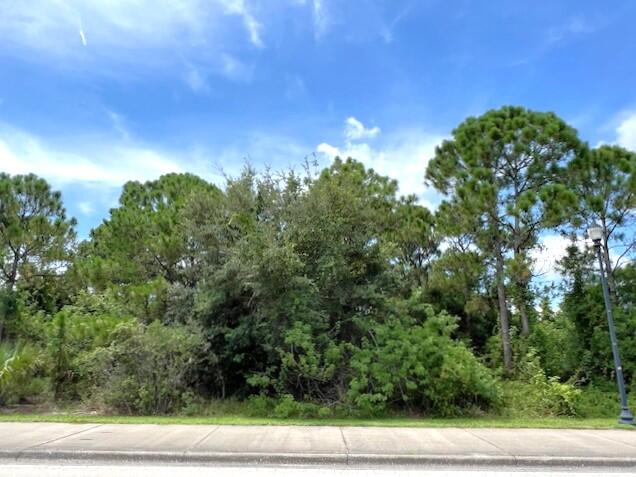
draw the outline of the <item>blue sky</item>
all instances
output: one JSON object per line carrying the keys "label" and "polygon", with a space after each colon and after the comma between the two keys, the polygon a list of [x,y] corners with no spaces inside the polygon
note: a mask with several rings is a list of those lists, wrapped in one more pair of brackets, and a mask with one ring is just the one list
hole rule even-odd
{"label": "blue sky", "polygon": [[417,193],[424,204],[436,205],[439,198],[423,185],[423,174],[434,147],[464,118],[509,103],[541,110],[553,110],[577,128],[588,143],[618,143],[636,150],[636,37],[632,34],[636,11],[636,2],[630,1],[291,0],[0,0],[0,170],[14,174],[34,171],[62,190],[68,212],[78,218],[80,236],[85,236],[116,203],[121,185],[128,179],[147,180],[171,171],[190,171],[220,183],[221,171],[235,175],[245,161],[280,168],[301,164],[305,157],[314,155],[326,166],[334,154],[351,155],[383,173],[399,179],[403,193]]}

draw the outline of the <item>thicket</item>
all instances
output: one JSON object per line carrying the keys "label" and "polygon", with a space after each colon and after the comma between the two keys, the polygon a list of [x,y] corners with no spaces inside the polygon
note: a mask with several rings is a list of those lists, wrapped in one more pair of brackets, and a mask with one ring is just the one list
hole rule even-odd
{"label": "thicket", "polygon": [[[608,238],[603,244],[628,385],[636,386],[636,267],[632,262],[636,180],[636,154],[611,145],[590,150],[567,124],[553,114],[506,107],[463,122],[437,150],[424,179],[446,197],[436,212],[427,211],[414,197],[399,197],[398,184],[351,159],[337,160],[322,170],[308,163],[301,172],[260,173],[248,167],[220,188],[190,174],[169,174],[145,183],[129,182],[123,188],[118,207],[79,244],[74,234],[75,221],[66,217],[60,194],[36,176],[0,176],[0,406],[42,402],[79,403],[106,412],[138,414],[198,412],[209,399],[246,400],[253,413],[280,416],[378,415],[397,412],[441,416],[521,413],[526,416],[611,414],[613,368],[601,292],[591,251],[575,239],[593,219],[603,225]],[[533,256],[545,234],[562,234],[574,240],[560,263],[561,281],[549,290],[537,274]]]}

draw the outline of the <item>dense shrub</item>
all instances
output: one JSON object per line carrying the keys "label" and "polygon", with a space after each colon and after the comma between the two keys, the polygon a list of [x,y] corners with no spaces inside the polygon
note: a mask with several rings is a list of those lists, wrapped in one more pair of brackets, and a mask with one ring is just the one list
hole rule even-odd
{"label": "dense shrub", "polygon": [[57,398],[75,398],[83,392],[82,388],[85,384],[81,379],[79,368],[79,364],[84,358],[85,354],[90,353],[96,349],[109,346],[115,338],[114,334],[118,327],[135,323],[135,319],[126,315],[122,308],[111,293],[97,294],[82,293],[76,299],[75,304],[66,306],[49,320],[44,323],[42,332],[45,340],[47,363],[50,369],[49,373],[53,380],[54,391]]}
{"label": "dense shrub", "polygon": [[[191,376],[198,363],[197,359],[203,343],[202,336],[198,330],[182,326],[166,326],[156,321],[147,326],[134,323],[126,324],[117,328],[113,342],[108,347],[100,347],[89,353],[84,354],[80,366],[82,378],[87,380],[89,385],[87,397],[95,403],[101,403],[118,411],[127,413],[154,414],[168,413],[180,409],[189,390]],[[186,399],[191,402],[191,396]]]}
{"label": "dense shrub", "polygon": [[575,375],[581,366],[580,345],[577,341],[576,330],[573,323],[560,314],[552,319],[535,322],[531,335],[527,341],[528,346],[536,350],[535,356],[539,359],[541,366],[548,376],[558,376],[563,379],[567,379]]}
{"label": "dense shrub", "polygon": [[351,364],[354,374],[349,390],[348,397],[353,404],[370,413],[378,413],[388,408],[405,406],[411,409],[445,416],[458,414],[472,408],[486,409],[500,401],[500,386],[489,370],[481,364],[464,344],[450,338],[456,327],[456,320],[445,313],[435,314],[430,306],[419,302],[419,295],[415,294],[411,300],[396,307],[395,314],[384,323],[370,329],[362,345],[353,352]]}
{"label": "dense shrub", "polygon": [[509,410],[520,413],[525,416],[543,417],[556,416],[578,416],[580,412],[581,398],[582,391],[570,382],[561,382],[557,376],[548,376],[541,366],[537,351],[531,348],[526,356],[520,372],[519,380],[508,382],[506,386],[506,398]]}
{"label": "dense shrub", "polygon": [[44,362],[41,350],[29,344],[17,345],[2,343],[0,347],[0,405],[16,404],[30,398],[41,397],[48,388],[48,381],[42,374]]}

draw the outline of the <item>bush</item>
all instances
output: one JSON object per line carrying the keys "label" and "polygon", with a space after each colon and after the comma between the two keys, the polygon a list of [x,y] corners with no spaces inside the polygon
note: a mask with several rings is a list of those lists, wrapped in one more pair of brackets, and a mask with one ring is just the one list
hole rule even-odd
{"label": "bush", "polygon": [[44,393],[48,388],[48,380],[38,375],[42,371],[43,363],[41,351],[29,344],[14,346],[3,342],[0,346],[0,405],[7,405],[16,404]]}
{"label": "bush", "polygon": [[615,418],[620,413],[620,403],[615,383],[607,382],[602,385],[589,385],[581,389],[581,393],[578,404],[579,415],[583,417],[598,418],[606,417],[611,418]]}
{"label": "bush", "polygon": [[527,341],[528,345],[536,350],[542,367],[548,376],[558,376],[564,379],[574,376],[581,366],[580,355],[580,344],[577,340],[576,330],[573,323],[558,314],[555,319],[539,321],[534,324],[531,334]]}
{"label": "bush", "polygon": [[443,313],[436,315],[430,306],[419,303],[419,295],[415,295],[412,299],[398,307],[399,316],[392,316],[386,323],[369,330],[369,338],[364,340],[362,346],[354,349],[351,364],[354,376],[350,383],[348,397],[351,403],[370,414],[378,414],[392,407],[405,406],[413,410],[427,412],[445,416],[461,414],[476,409],[485,409],[500,402],[500,387],[492,374],[471,352],[464,344],[453,340],[451,336],[456,327],[456,320]]}
{"label": "bush", "polygon": [[124,325],[117,329],[114,341],[107,347],[102,347],[84,355],[81,366],[83,376],[90,384],[89,398],[124,413],[163,414],[183,408],[184,400],[192,402],[192,396],[188,394],[191,377],[197,365],[197,358],[203,343],[203,338],[198,330],[182,326],[168,326],[155,322],[147,326],[135,324]]}
{"label": "bush", "polygon": [[135,324],[135,319],[125,315],[121,308],[109,294],[95,295],[84,293],[78,297],[75,304],[67,306],[57,313],[44,325],[44,336],[46,340],[47,361],[54,384],[55,395],[58,399],[63,397],[73,399],[84,392],[81,388],[84,384],[80,378],[79,364],[84,359],[84,355],[102,347],[108,347],[114,340],[116,330],[123,326]]}
{"label": "bush", "polygon": [[506,400],[508,412],[513,414],[518,413],[527,417],[531,416],[538,417],[561,416],[580,416],[581,390],[572,384],[560,382],[557,376],[548,377],[540,365],[536,350],[530,348],[526,356],[526,360],[521,369],[519,381],[512,381],[506,384]]}
{"label": "bush", "polygon": [[271,414],[274,404],[274,400],[273,399],[263,395],[255,395],[248,398],[247,403],[247,414],[252,417],[265,417]]}
{"label": "bush", "polygon": [[337,401],[337,391],[334,384],[339,371],[347,366],[343,362],[343,351],[344,345],[339,345],[326,334],[315,331],[309,323],[296,322],[284,333],[282,346],[278,349],[280,360],[280,365],[270,367],[267,373],[255,374],[248,379],[248,383],[264,392],[273,389],[276,395],[284,399],[288,395],[300,400],[331,402]]}

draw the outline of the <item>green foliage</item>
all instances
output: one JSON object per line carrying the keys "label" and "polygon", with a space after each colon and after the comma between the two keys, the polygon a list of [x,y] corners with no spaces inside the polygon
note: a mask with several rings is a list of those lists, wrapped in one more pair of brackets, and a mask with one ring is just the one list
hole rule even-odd
{"label": "green foliage", "polygon": [[100,347],[83,355],[79,367],[82,378],[86,380],[89,386],[89,396],[120,412],[147,414],[163,414],[183,408],[184,400],[190,400],[188,390],[192,383],[191,379],[204,342],[198,330],[181,326],[167,326],[155,322],[147,326],[132,323],[118,326],[113,342],[108,347]]}
{"label": "green foliage", "polygon": [[220,200],[221,192],[213,185],[191,174],[167,174],[154,181],[144,183],[132,182],[125,184],[118,208],[112,209],[110,218],[91,232],[91,241],[85,244],[82,251],[81,271],[95,286],[103,286],[110,283],[123,284],[139,284],[160,277],[171,283],[192,284],[196,277],[197,262],[192,257],[195,245],[190,238],[183,210],[190,199],[198,195],[208,196]]}
{"label": "green foliage", "polygon": [[489,286],[487,272],[483,257],[479,253],[469,250],[462,250],[458,247],[453,246],[442,253],[438,259],[433,263],[427,285],[424,290],[425,298],[438,312],[445,311],[459,318],[457,333],[462,339],[468,340],[473,347],[483,351],[487,341],[495,329],[496,319],[492,298],[482,292]]}
{"label": "green foliage", "polygon": [[404,280],[407,287],[421,287],[427,284],[430,270],[438,254],[441,237],[436,230],[435,217],[429,210],[424,207],[417,205],[415,196],[400,200],[395,215],[396,226],[389,232],[388,236],[395,248],[396,262],[396,267]]}
{"label": "green foliage", "polygon": [[584,154],[579,155],[571,161],[568,168],[570,186],[578,192],[579,209],[574,221],[576,225],[585,227],[594,221],[599,222],[603,225],[608,239],[613,238],[612,234],[620,235],[619,240],[627,238],[620,226],[635,220],[634,209],[636,202],[636,153],[617,146],[603,145]]}
{"label": "green foliage", "polygon": [[79,367],[86,354],[98,348],[108,346],[115,340],[115,333],[118,327],[135,323],[134,319],[126,315],[113,295],[105,294],[96,294],[82,293],[76,299],[75,304],[66,306],[49,320],[44,322],[42,329],[48,364],[55,394],[57,398],[75,398],[82,393],[84,384],[81,379]]}
{"label": "green foliage", "polygon": [[48,381],[40,374],[44,365],[41,350],[29,344],[17,345],[11,345],[3,342],[0,346],[0,406],[17,404],[25,400],[39,397],[48,390]]}
{"label": "green foliage", "polygon": [[5,288],[6,289],[0,289],[0,340],[2,339],[2,335],[13,337],[16,335],[19,327],[19,316],[20,318],[19,307],[18,294],[13,290]]}
{"label": "green foliage", "polygon": [[[253,391],[293,395],[296,400],[308,399],[326,402],[340,402],[345,397],[349,366],[344,353],[344,344],[359,341],[363,332],[357,317],[363,317],[363,322],[373,322],[380,317],[388,293],[399,288],[396,279],[389,267],[390,233],[394,218],[392,212],[397,203],[395,183],[378,175],[353,160],[337,161],[314,180],[307,179],[303,186],[293,173],[277,179],[267,174],[258,178],[250,171],[228,185],[228,207],[240,203],[249,205],[240,218],[240,227],[248,232],[236,237],[220,254],[225,260],[210,265],[207,279],[199,286],[195,296],[195,316],[206,331],[211,350],[205,375],[201,377],[211,391],[224,396],[227,391],[241,397]],[[233,222],[239,220],[232,211]]]}
{"label": "green foliage", "polygon": [[[563,319],[570,323],[575,332],[576,348],[573,354],[576,358],[579,379],[586,383],[615,379],[614,363],[611,349],[604,300],[598,276],[592,270],[590,257],[571,248],[561,264],[566,277],[565,291],[562,309]],[[625,377],[628,385],[633,382],[636,375],[636,295],[636,267],[632,263],[614,271],[615,293],[619,301],[613,310]]]}
{"label": "green foliage", "polygon": [[52,277],[59,277],[61,271],[69,262],[72,247],[75,237],[75,219],[67,219],[60,193],[52,191],[48,183],[32,174],[11,176],[0,172],[0,342],[3,338],[3,329],[15,316],[11,302],[15,298],[12,294],[18,286],[24,290],[33,292],[40,300],[41,305],[55,300],[50,291]]}
{"label": "green foliage", "polygon": [[548,376],[558,376],[565,380],[575,376],[580,369],[580,346],[574,325],[571,321],[565,318],[562,314],[558,314],[554,319],[538,321],[533,328],[531,335],[526,341],[527,346],[535,350],[541,366]]}
{"label": "green foliage", "polygon": [[520,310],[523,334],[529,334],[528,300],[526,295],[529,284],[528,274],[510,274],[509,278],[517,290],[515,294],[506,289],[505,256],[511,252],[518,266],[528,262],[528,251],[536,245],[539,233],[543,228],[556,226],[565,220],[576,205],[576,195],[563,184],[566,163],[584,150],[574,130],[554,114],[531,111],[523,108],[506,106],[497,110],[492,110],[477,118],[469,117],[452,132],[452,139],[444,141],[437,149],[426,171],[427,181],[449,198],[439,209],[452,235],[468,235],[482,253],[495,261],[495,281],[499,303],[499,318],[505,369],[510,373],[513,367],[508,302],[512,295],[515,299],[515,305]]}
{"label": "green foliage", "polygon": [[508,409],[521,415],[541,417],[550,416],[576,416],[580,415],[581,390],[570,383],[562,383],[556,375],[548,377],[540,364],[536,350],[530,349],[525,357],[524,363],[520,373],[520,381],[510,382],[505,386],[504,393],[508,402]]}
{"label": "green foliage", "polygon": [[369,330],[369,338],[364,339],[361,347],[355,350],[352,356],[351,365],[355,373],[350,385],[348,397],[357,406],[370,413],[381,412],[388,408],[406,406],[414,410],[423,411],[439,415],[454,415],[472,408],[486,408],[499,402],[499,385],[490,372],[472,354],[466,346],[450,338],[456,326],[453,319],[445,314],[435,314],[430,306],[421,303],[419,295],[415,294],[408,302],[398,304],[389,319]]}
{"label": "green foliage", "polygon": [[52,191],[46,181],[31,174],[11,176],[0,172],[0,280],[11,290],[20,276],[22,280],[27,281],[36,274],[55,273],[54,267],[68,258],[68,248],[75,236],[74,230],[75,220],[66,218],[65,210],[62,205],[61,193]]}

